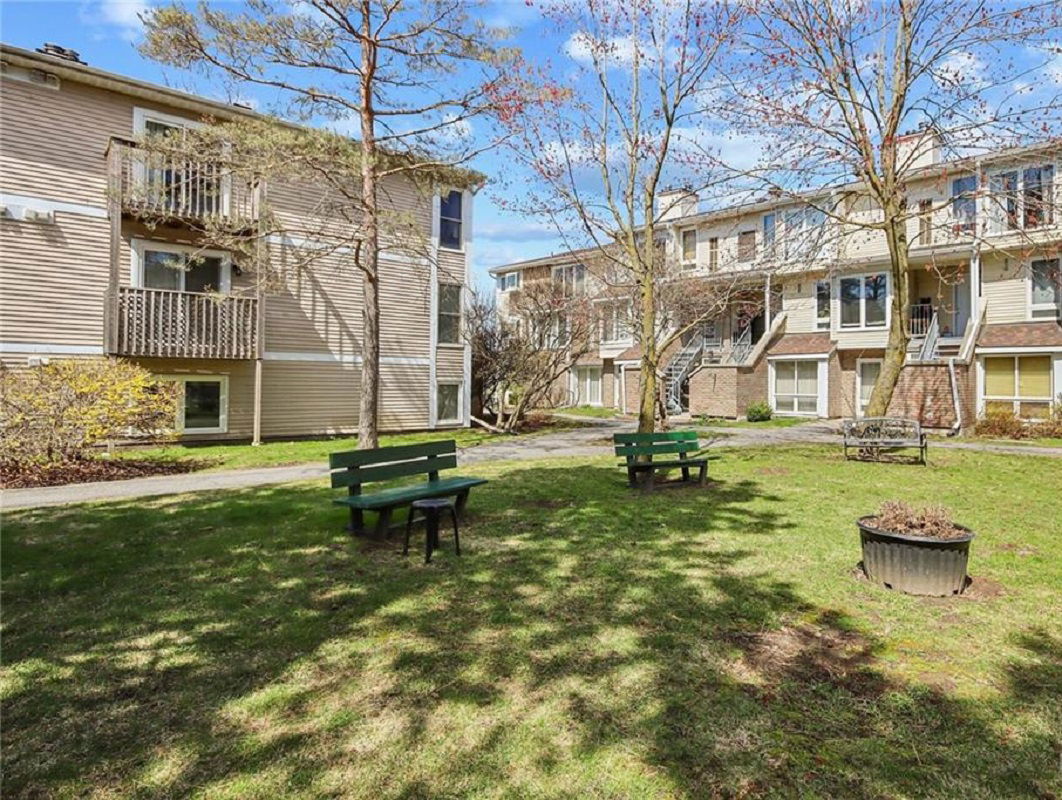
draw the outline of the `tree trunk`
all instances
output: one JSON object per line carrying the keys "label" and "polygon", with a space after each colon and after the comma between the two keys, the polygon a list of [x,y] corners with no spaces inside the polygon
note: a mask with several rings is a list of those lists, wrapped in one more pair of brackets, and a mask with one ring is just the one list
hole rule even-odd
{"label": "tree trunk", "polygon": [[377,175],[374,107],[373,102],[374,74],[376,66],[376,45],[372,38],[371,2],[364,0],[361,5],[363,38],[361,48],[361,109],[360,116],[363,157],[361,173],[362,187],[364,242],[360,255],[363,280],[363,318],[362,371],[360,392],[358,449],[366,449],[378,447],[379,353],[380,349],[378,256],[379,252],[379,227],[377,197]]}
{"label": "tree trunk", "polygon": [[896,209],[886,207],[886,219],[891,221],[885,231],[890,254],[891,274],[891,315],[889,335],[880,373],[873,389],[865,414],[869,417],[885,416],[901,373],[905,365],[909,340],[909,318],[910,274],[908,270],[908,246],[905,221]]}
{"label": "tree trunk", "polygon": [[641,433],[652,433],[655,429],[657,394],[657,376],[658,356],[655,326],[655,300],[652,276],[643,279],[641,290],[641,339],[643,352],[640,367],[641,374],[638,423],[637,431]]}

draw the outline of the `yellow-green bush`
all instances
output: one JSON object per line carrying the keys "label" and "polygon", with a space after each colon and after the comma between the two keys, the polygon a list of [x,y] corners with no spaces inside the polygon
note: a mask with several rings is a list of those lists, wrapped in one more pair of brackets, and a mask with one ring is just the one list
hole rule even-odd
{"label": "yellow-green bush", "polygon": [[81,460],[93,445],[134,436],[156,438],[164,437],[172,431],[177,407],[177,389],[172,383],[160,382],[149,371],[130,362],[114,359],[58,360],[42,366],[23,369],[3,369],[0,375],[0,463],[22,468]]}

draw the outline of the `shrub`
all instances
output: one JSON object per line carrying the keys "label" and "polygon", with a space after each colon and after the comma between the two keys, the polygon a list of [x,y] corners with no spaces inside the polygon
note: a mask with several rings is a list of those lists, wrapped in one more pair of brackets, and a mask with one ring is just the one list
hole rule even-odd
{"label": "shrub", "polygon": [[1029,438],[1062,438],[1062,397],[1050,415],[1042,420],[1024,421],[1012,412],[1004,411],[989,411],[975,424],[975,431],[977,435],[996,438],[1022,439]]}
{"label": "shrub", "polygon": [[114,359],[59,360],[39,367],[0,371],[0,462],[9,468],[24,469],[83,460],[92,446],[107,441],[135,436],[161,437],[172,429],[177,407],[177,387],[170,383],[159,382],[149,371],[130,362]]}
{"label": "shrub", "polygon": [[748,406],[746,410],[746,419],[751,422],[769,421],[772,417],[772,411],[770,405],[765,402],[758,402]]}
{"label": "shrub", "polygon": [[920,509],[916,509],[905,503],[898,501],[887,501],[882,504],[875,523],[877,528],[894,533],[942,539],[958,538],[967,534],[951,520],[950,512],[942,506],[928,506]]}

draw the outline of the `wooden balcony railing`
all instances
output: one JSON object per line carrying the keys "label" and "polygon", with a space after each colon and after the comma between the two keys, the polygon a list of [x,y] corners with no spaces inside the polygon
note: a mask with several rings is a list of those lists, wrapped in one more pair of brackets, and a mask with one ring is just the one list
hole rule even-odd
{"label": "wooden balcony railing", "polygon": [[252,298],[225,297],[176,291],[126,287],[119,287],[113,299],[114,309],[112,316],[115,326],[112,349],[117,355],[152,357],[231,359],[252,359],[256,357],[258,345],[258,301]]}
{"label": "wooden balcony railing", "polygon": [[236,228],[248,227],[258,220],[259,213],[260,187],[230,172],[223,163],[216,160],[193,160],[162,152],[154,152],[124,140],[112,139],[108,153],[109,166],[122,210],[135,215],[165,219],[188,219],[213,222]]}

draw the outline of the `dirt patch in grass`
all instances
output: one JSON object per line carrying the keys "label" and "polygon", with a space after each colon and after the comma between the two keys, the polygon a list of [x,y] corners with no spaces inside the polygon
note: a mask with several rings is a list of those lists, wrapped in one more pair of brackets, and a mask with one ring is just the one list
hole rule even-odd
{"label": "dirt patch in grass", "polygon": [[0,465],[0,487],[8,489],[52,486],[103,481],[113,481],[157,475],[181,474],[196,471],[212,465],[211,461],[190,459],[166,461],[123,459],[110,460],[100,459],[90,459],[28,470],[16,469],[6,465]]}
{"label": "dirt patch in grass", "polygon": [[976,600],[985,599],[989,599],[1006,595],[1006,590],[1004,586],[995,580],[988,578],[970,576],[969,583],[961,596],[965,598]]}
{"label": "dirt patch in grass", "polygon": [[1039,551],[1035,548],[1012,542],[1006,542],[997,546],[997,549],[1006,552],[1012,552],[1020,556],[1031,556],[1038,555]]}

